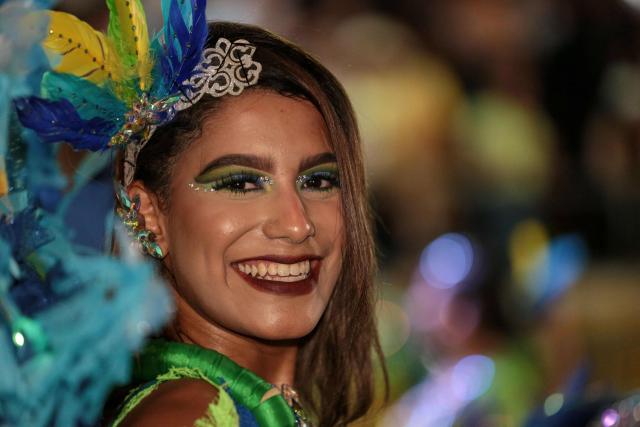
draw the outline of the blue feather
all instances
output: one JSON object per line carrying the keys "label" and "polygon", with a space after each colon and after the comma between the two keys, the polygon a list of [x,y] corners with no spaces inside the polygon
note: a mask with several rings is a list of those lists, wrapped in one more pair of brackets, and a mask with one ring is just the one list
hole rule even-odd
{"label": "blue feather", "polygon": [[50,101],[36,97],[17,98],[14,102],[19,119],[24,126],[33,130],[46,142],[67,142],[77,149],[87,149],[94,151],[106,149],[111,137],[116,130],[113,122],[97,117],[86,120],[81,118],[74,106],[67,100],[63,99],[55,101]]}
{"label": "blue feather", "polygon": [[[180,54],[183,52],[183,48],[182,41],[189,38],[189,32],[187,26],[191,24],[191,16],[189,16],[191,9],[185,6],[181,8],[177,1],[172,1],[170,4],[169,16],[170,28],[175,34],[175,40],[171,44],[178,50]],[[184,5],[189,5],[189,3],[184,3]]]}
{"label": "blue feather", "polygon": [[152,45],[156,55],[156,68],[153,75],[160,77],[161,85],[154,87],[153,94],[157,97],[162,97],[179,93],[184,91],[183,83],[191,77],[194,69],[202,59],[202,54],[208,34],[208,30],[205,13],[206,5],[206,0],[191,0],[180,4],[179,0],[163,0],[162,5],[165,24],[163,29],[158,36],[163,40],[157,38]]}
{"label": "blue feather", "polygon": [[46,72],[42,79],[42,92],[43,96],[50,100],[58,100],[65,99],[71,102],[78,112],[81,118],[88,119],[98,117],[111,121],[121,120],[127,112],[127,106],[121,101],[107,88],[98,86],[91,82],[82,78],[69,74],[50,72]]}
{"label": "blue feather", "polygon": [[0,221],[0,238],[9,243],[17,259],[26,259],[33,251],[51,241],[53,237],[39,221],[39,214],[34,207],[29,207],[20,212],[16,213],[10,222],[6,222]]}

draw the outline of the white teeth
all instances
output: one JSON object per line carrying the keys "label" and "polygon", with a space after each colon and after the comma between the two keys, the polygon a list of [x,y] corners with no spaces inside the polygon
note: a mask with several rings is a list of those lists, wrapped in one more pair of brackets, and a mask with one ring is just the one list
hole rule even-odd
{"label": "white teeth", "polygon": [[290,275],[295,276],[299,275],[300,273],[300,263],[295,263],[297,264],[292,264],[290,267]]}
{"label": "white teeth", "polygon": [[267,274],[267,270],[268,270],[265,264],[263,263],[259,263],[258,266],[258,272],[259,276],[263,277],[264,276]]}
{"label": "white teeth", "polygon": [[253,277],[259,277],[268,280],[291,281],[303,280],[307,277],[310,271],[310,260],[306,260],[292,264],[288,264],[268,262],[255,262],[244,264],[241,263],[237,264],[237,268],[242,272]]}
{"label": "white teeth", "polygon": [[264,281],[265,280],[284,282],[296,282],[301,281],[307,278],[309,276],[303,275],[299,276],[288,276],[284,277],[276,276],[268,276],[264,277]]}
{"label": "white teeth", "polygon": [[272,276],[278,275],[277,274],[277,265],[272,263],[268,265],[268,274]]}
{"label": "white teeth", "polygon": [[290,270],[289,266],[285,264],[278,264],[277,269],[278,276],[284,277],[285,276],[289,276]]}

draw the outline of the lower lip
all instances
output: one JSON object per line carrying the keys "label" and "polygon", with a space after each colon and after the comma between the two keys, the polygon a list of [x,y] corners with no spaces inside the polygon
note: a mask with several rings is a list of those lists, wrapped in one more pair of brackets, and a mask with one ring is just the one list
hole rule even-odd
{"label": "lower lip", "polygon": [[234,270],[249,284],[257,290],[274,294],[295,296],[307,294],[311,292],[317,282],[320,262],[312,262],[310,273],[305,279],[293,282],[286,282],[267,280],[257,278],[242,272],[235,267]]}

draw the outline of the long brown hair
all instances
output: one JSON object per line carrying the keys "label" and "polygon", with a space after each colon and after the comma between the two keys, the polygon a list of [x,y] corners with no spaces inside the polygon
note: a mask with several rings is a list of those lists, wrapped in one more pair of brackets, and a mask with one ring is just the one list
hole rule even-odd
{"label": "long brown hair", "polygon": [[[271,90],[283,95],[307,100],[313,103],[323,117],[330,137],[330,144],[336,155],[340,177],[345,234],[342,269],[333,295],[324,314],[313,332],[305,338],[297,359],[295,387],[316,415],[320,426],[343,425],[363,415],[372,404],[374,391],[372,353],[383,361],[376,329],[374,312],[375,294],[373,278],[376,268],[360,138],[353,109],[342,86],[327,69],[297,46],[261,28],[242,24],[215,22],[209,24],[208,46],[212,46],[220,36],[230,40],[245,39],[257,47],[253,59],[263,64],[259,82],[250,89]],[[161,129],[140,153],[135,178],[141,180],[158,195],[162,203],[170,203],[168,191],[173,160],[200,134],[203,119],[220,107],[226,97],[218,98],[206,97],[191,108],[178,114],[175,120]]]}

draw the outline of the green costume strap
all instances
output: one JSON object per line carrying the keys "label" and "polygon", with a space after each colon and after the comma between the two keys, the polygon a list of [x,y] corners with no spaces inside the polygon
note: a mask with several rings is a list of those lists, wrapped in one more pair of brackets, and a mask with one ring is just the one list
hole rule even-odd
{"label": "green costume strap", "polygon": [[291,409],[280,393],[262,401],[263,396],[274,387],[252,372],[238,365],[220,353],[193,345],[159,340],[149,342],[134,365],[133,379],[137,382],[146,382],[158,379],[162,375],[168,373],[177,368],[186,368],[196,371],[211,383],[221,385],[235,401],[248,409],[261,427],[296,427],[296,419]]}
{"label": "green costume strap", "polygon": [[206,415],[195,421],[194,427],[237,427],[239,424],[239,418],[233,400],[224,389],[209,379],[198,369],[186,368],[171,368],[167,373],[157,376],[155,381],[151,384],[142,388],[137,388],[133,390],[127,398],[125,405],[112,425],[113,427],[117,427],[126,417],[141,401],[152,393],[164,382],[174,380],[185,378],[190,378],[204,380],[214,387],[218,392],[218,397],[215,402],[211,402],[208,406]]}

